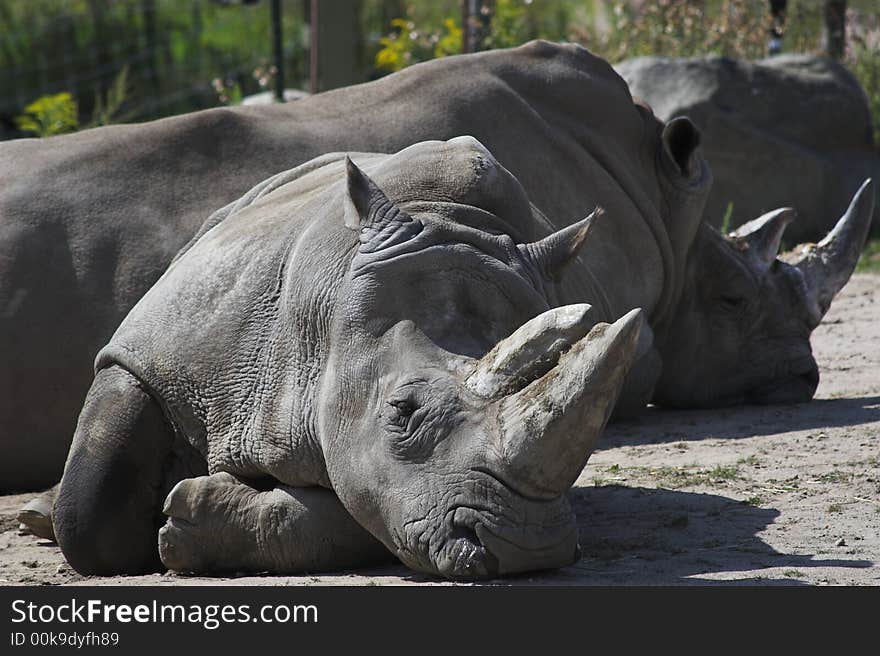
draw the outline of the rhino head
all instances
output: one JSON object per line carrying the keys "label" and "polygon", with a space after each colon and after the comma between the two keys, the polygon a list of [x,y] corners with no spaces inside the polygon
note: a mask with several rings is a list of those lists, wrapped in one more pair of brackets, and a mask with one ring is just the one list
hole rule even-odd
{"label": "rhino head", "polygon": [[856,193],[847,211],[819,244],[801,244],[788,253],[777,256],[785,227],[795,218],[795,211],[789,207],[769,212],[725,236],[703,223],[688,258],[685,286],[673,320],[659,332],[658,347],[663,357],[663,373],[655,389],[655,402],[670,407],[708,407],[747,403],[793,403],[810,401],[817,387],[820,375],[808,339],[828,309],[835,294],[845,285],[856,265],[869,229],[875,197],[870,179]]}
{"label": "rhino head", "polygon": [[348,512],[411,568],[452,578],[477,578],[568,565],[577,557],[577,528],[564,494],[580,473],[610,413],[634,356],[642,315],[636,309],[611,325],[590,320],[590,305],[549,306],[532,276],[564,264],[583,242],[589,220],[532,244],[516,244],[511,237],[473,228],[456,221],[455,212],[476,212],[456,203],[442,203],[409,213],[393,201],[348,159],[345,222],[357,232],[356,253],[337,293],[336,312],[330,332],[330,356],[321,386],[319,428],[329,479]]}

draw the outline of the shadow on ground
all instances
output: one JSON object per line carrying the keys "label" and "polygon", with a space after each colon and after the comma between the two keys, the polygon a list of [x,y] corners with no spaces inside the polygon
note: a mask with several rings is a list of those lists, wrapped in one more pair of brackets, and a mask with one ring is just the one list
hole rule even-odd
{"label": "shadow on ground", "polygon": [[[705,583],[716,585],[806,585],[796,577],[801,571],[816,567],[871,567],[870,560],[820,559],[812,556],[779,553],[762,541],[758,534],[780,515],[777,509],[756,507],[723,496],[648,488],[602,486],[573,488],[569,498],[578,517],[582,557],[578,563],[560,570],[491,581],[492,585],[672,585]],[[793,576],[763,576],[759,571],[768,568],[786,568]],[[742,573],[729,580],[711,580],[711,574]],[[428,577],[410,574],[404,577],[413,581],[429,581]]]}
{"label": "shadow on ground", "polygon": [[763,406],[740,406],[733,408],[705,410],[667,410],[651,406],[640,418],[610,424],[601,438],[599,450],[618,447],[708,439],[727,439],[779,434],[798,431],[860,425],[880,421],[880,395],[855,398],[821,399],[802,404]]}

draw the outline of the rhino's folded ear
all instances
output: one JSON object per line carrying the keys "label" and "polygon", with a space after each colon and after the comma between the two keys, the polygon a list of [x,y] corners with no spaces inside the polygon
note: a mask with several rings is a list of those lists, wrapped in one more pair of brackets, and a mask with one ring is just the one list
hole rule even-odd
{"label": "rhino's folded ear", "polygon": [[701,142],[701,135],[699,130],[689,118],[683,116],[674,118],[666,124],[662,132],[661,137],[663,152],[668,163],[672,165],[678,174],[683,177],[689,179],[701,174],[702,166],[695,153]]}
{"label": "rhino's folded ear", "polygon": [[346,167],[346,192],[344,200],[344,220],[347,227],[360,232],[361,252],[370,253],[403,242],[421,231],[422,225],[394,204],[376,184],[347,156],[345,161]]}

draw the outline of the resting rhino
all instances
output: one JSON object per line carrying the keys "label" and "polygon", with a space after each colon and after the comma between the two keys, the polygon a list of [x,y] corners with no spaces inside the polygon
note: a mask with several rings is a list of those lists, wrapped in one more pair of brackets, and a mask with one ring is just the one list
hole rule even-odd
{"label": "resting rhino", "polygon": [[452,578],[478,578],[565,565],[577,558],[577,528],[564,494],[581,471],[609,415],[636,350],[643,313],[636,308],[611,325],[597,322],[580,295],[585,272],[572,257],[588,237],[593,216],[549,234],[537,223],[523,187],[475,139],[419,143],[393,155],[329,155],[271,179],[209,225],[130,312],[96,360],[96,376],[81,413],[55,507],[55,535],[70,565],[83,574],[137,573],[158,568],[156,537],[163,507],[169,518],[158,534],[163,565],[178,570],[296,572],[348,567],[394,555],[411,568]]}
{"label": "resting rhino", "polygon": [[[634,307],[643,307],[650,322],[642,340],[656,342],[642,357],[636,384],[620,401],[630,409],[650,400],[680,406],[810,399],[818,376],[807,338],[835,289],[774,260],[771,246],[790,213],[784,213],[765,228],[727,240],[700,222],[711,177],[699,151],[699,134],[687,118],[661,123],[645,105],[634,103],[625,83],[608,64],[578,46],[534,42],[518,48],[433,60],[370,83],[321,94],[286,105],[210,110],[140,125],[113,126],[45,140],[25,140],[0,144],[0,340],[5,360],[0,368],[0,491],[48,486],[59,477],[75,421],[92,378],[91,363],[99,348],[209,214],[273,174],[332,151],[395,152],[419,140],[475,135],[521,182],[548,225],[560,226],[600,205],[608,211],[580,259],[592,265],[582,293],[608,321]],[[874,194],[865,189],[859,196],[843,248],[837,240],[812,256],[834,272],[822,278],[843,284],[852,269],[868,225],[861,219]],[[817,275],[815,264],[797,270]],[[650,390],[662,370],[656,395]]]}

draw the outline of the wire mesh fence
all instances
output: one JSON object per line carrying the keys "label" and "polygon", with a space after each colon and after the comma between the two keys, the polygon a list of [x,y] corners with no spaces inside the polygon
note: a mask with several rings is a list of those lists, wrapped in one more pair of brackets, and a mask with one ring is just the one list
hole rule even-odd
{"label": "wire mesh fence", "polygon": [[[144,120],[222,104],[224,92],[244,95],[262,90],[271,80],[270,2],[248,4],[207,0],[0,0],[0,138],[16,134],[15,118],[35,98],[66,91],[77,101],[80,120],[84,125],[91,121],[96,109],[103,106],[102,98],[125,71],[125,98],[119,110],[129,120]],[[301,88],[308,75],[308,50],[304,0],[282,0],[286,85]]]}

